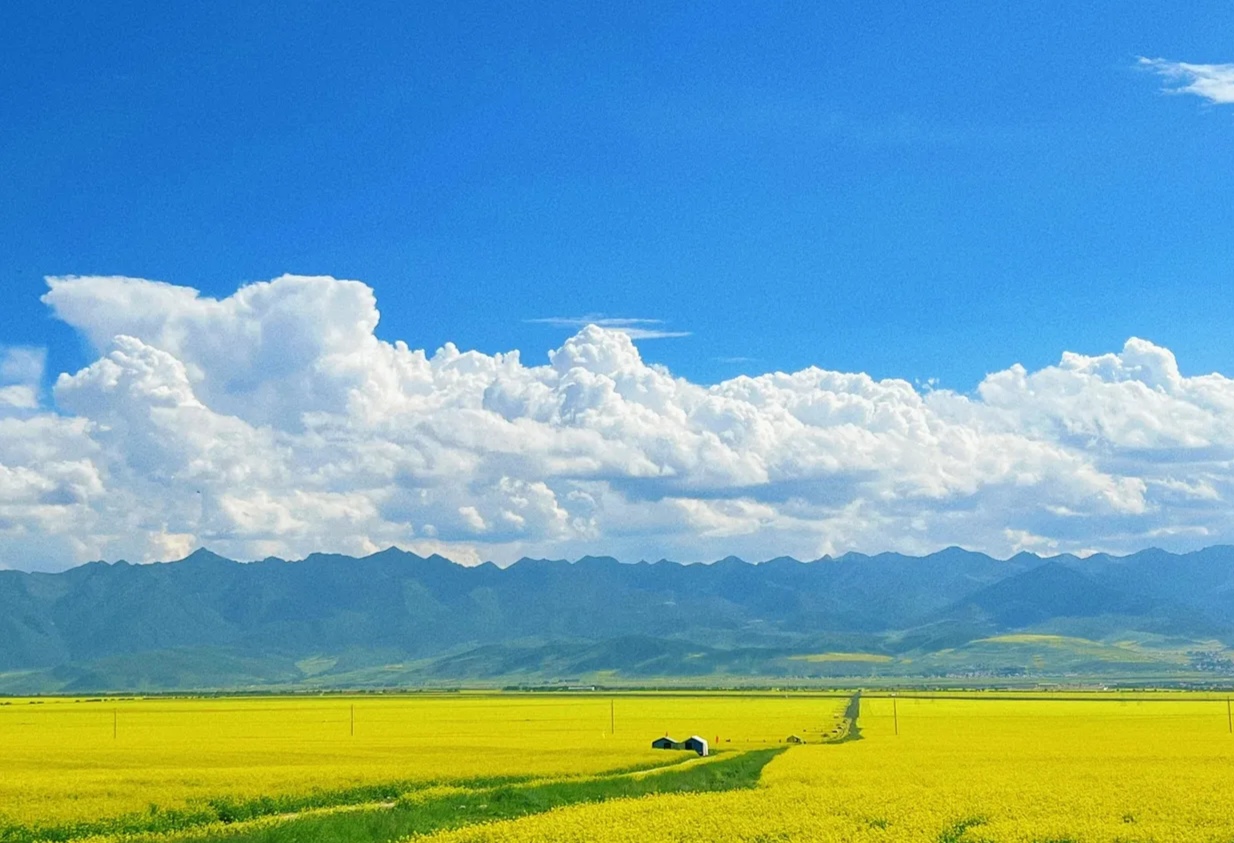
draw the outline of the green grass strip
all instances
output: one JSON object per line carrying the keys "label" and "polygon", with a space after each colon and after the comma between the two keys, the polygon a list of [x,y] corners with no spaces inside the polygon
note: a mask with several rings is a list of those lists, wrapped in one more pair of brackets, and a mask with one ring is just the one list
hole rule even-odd
{"label": "green grass strip", "polygon": [[[432,786],[436,782],[404,781],[355,786],[342,789],[249,798],[223,796],[196,800],[186,808],[166,809],[152,803],[147,812],[105,819],[62,824],[52,826],[0,825],[0,843],[64,843],[83,838],[175,833],[210,824],[244,822],[272,815],[294,813],[308,810],[395,800],[405,794]],[[527,776],[494,776],[450,783],[473,788],[487,788],[532,780]]]}
{"label": "green grass strip", "polygon": [[[324,809],[366,805],[395,801],[402,796],[442,785],[462,787],[471,790],[486,790],[501,786],[535,781],[532,776],[488,776],[459,781],[399,781],[368,784],[338,789],[256,797],[219,796],[196,799],[184,808],[165,808],[152,803],[147,811],[110,818],[52,825],[0,824],[0,843],[63,843],[93,837],[125,837],[173,835],[205,826],[248,822],[266,817]],[[678,758],[667,757],[610,771],[604,775],[613,775],[671,767],[682,762]]]}
{"label": "green grass strip", "polygon": [[228,843],[300,843],[309,839],[317,843],[377,843],[479,823],[527,816],[567,805],[657,794],[724,791],[755,786],[765,765],[784,747],[749,751],[726,758],[637,776],[623,775],[481,788],[420,801],[400,801],[392,807],[380,807],[346,812],[291,818],[284,822],[231,830],[212,829],[208,834],[192,833],[174,838],[182,843],[224,840]]}

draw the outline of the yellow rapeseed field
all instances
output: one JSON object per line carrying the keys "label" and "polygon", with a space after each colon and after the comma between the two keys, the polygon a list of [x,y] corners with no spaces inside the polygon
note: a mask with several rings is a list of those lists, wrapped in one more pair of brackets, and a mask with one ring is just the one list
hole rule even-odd
{"label": "yellow rapeseed field", "polygon": [[611,696],[557,693],[553,694],[453,694],[397,696],[110,700],[9,700],[0,705],[0,825],[51,826],[192,806],[195,801],[216,797],[251,798],[326,791],[386,782],[449,783],[484,777],[536,777],[575,776],[680,761],[680,754],[651,751],[650,740],[669,731],[678,738],[698,733],[728,749],[768,745],[794,733],[830,728],[843,697],[796,694],[656,694]]}
{"label": "yellow rapeseed field", "polygon": [[897,699],[881,698],[864,700],[860,722],[863,739],[843,744],[793,747],[770,763],[756,789],[712,794],[668,795],[563,808],[541,815],[461,829],[423,839],[435,843],[530,843],[534,841],[791,841],[1234,841],[1234,734],[1230,733],[1224,699],[1160,694],[1146,701],[1094,696],[1081,699]]}
{"label": "yellow rapeseed field", "polygon": [[[750,790],[658,796],[576,805],[520,819],[470,826],[416,840],[428,843],[567,841],[1081,841],[1232,841],[1234,836],[1234,748],[1224,697],[1172,693],[1053,695],[1017,697],[993,694],[915,698],[889,695],[865,696],[861,708],[861,739],[839,744],[794,746],[767,765],[758,786]],[[509,776],[537,779],[586,776],[683,760],[681,754],[655,752],[647,745],[655,735],[700,733],[727,752],[779,744],[790,733],[816,742],[844,708],[845,696],[806,694],[457,694],[363,697],[7,701],[0,709],[0,824],[43,827],[188,807],[206,798],[283,796],[395,781],[445,792],[474,779]]]}

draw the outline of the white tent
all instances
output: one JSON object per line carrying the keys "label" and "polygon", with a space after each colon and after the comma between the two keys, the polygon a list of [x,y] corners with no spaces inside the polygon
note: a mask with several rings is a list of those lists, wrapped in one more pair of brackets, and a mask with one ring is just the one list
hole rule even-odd
{"label": "white tent", "polygon": [[688,750],[693,750],[700,756],[707,756],[709,753],[708,743],[704,738],[694,735],[687,739],[682,744],[682,748]]}

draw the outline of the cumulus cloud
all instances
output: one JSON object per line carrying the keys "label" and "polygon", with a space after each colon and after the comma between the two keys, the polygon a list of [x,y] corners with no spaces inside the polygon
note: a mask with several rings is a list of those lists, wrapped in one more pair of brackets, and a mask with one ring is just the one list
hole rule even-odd
{"label": "cumulus cloud", "polygon": [[1234,104],[1234,64],[1199,64],[1174,61],[1161,58],[1150,58],[1140,57],[1139,66],[1156,73],[1167,82],[1166,92],[1192,94],[1203,98],[1214,104]]}
{"label": "cumulus cloud", "polygon": [[[540,362],[525,362],[518,352],[488,355],[447,345],[431,353],[374,336],[379,316],[374,292],[361,282],[287,275],[214,300],[188,288],[130,278],[52,278],[43,301],[95,347],[98,357],[80,372],[59,374],[47,403],[0,415],[0,565],[48,568],[92,558],[166,559],[203,544],[235,557],[300,556],[319,550],[365,553],[393,544],[470,561],[609,553],[625,558],[814,557],[848,550],[925,552],[954,543],[1006,556],[1019,550],[1132,550],[1151,543],[1180,548],[1234,540],[1234,519],[1226,502],[1234,479],[1234,382],[1221,375],[1184,376],[1170,351],[1134,337],[1119,351],[1097,356],[1063,354],[1058,364],[1034,372],[1018,366],[988,375],[970,395],[818,368],[697,385],[643,359],[628,330],[586,324]],[[41,367],[12,362],[12,377],[41,377]]]}

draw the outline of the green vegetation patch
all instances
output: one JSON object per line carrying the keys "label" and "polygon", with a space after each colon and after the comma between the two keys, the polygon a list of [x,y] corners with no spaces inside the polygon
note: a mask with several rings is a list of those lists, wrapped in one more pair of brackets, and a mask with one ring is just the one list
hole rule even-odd
{"label": "green vegetation patch", "polygon": [[516,818],[574,804],[657,794],[725,791],[756,786],[764,766],[784,747],[748,751],[737,755],[639,775],[621,774],[575,780],[505,784],[462,790],[447,787],[438,793],[410,794],[391,805],[375,805],[361,810],[289,818],[281,823],[222,830],[214,828],[175,837],[178,843],[204,843],[224,837],[229,843],[298,843],[309,839],[318,843],[355,843],[390,840],[478,823]]}
{"label": "green vegetation patch", "polygon": [[1161,657],[1124,644],[1108,644],[1084,638],[1052,634],[1017,633],[994,636],[975,640],[969,644],[969,649],[988,644],[1053,651],[1060,654],[1097,661],[1132,663],[1151,663],[1161,661]]}
{"label": "green vegetation patch", "polygon": [[[152,803],[147,812],[106,819],[49,826],[0,825],[0,843],[59,843],[91,837],[112,837],[165,834],[190,831],[201,826],[244,822],[279,814],[291,814],[320,809],[387,802],[427,787],[426,783],[405,781],[358,786],[344,789],[261,797],[248,799],[224,796],[199,801],[184,809],[166,809]],[[528,777],[487,777],[458,783],[464,787],[486,789],[528,780]]]}
{"label": "green vegetation patch", "polygon": [[[482,793],[502,787],[523,785],[540,781],[530,776],[488,776],[452,782],[398,781],[361,785],[346,788],[246,798],[223,795],[194,801],[186,808],[165,808],[154,803],[144,812],[103,819],[53,825],[0,824],[0,843],[66,843],[87,838],[144,837],[176,838],[190,834],[205,839],[199,832],[204,826],[211,829],[210,837],[231,832],[228,826],[284,816],[326,812],[332,809],[350,811],[348,817],[356,817],[356,812],[390,806],[397,802],[421,804],[421,796],[428,795],[424,804],[432,803],[432,795],[443,790]],[[608,778],[638,774],[656,775],[684,764],[676,757],[667,757],[611,770],[603,775]]]}

